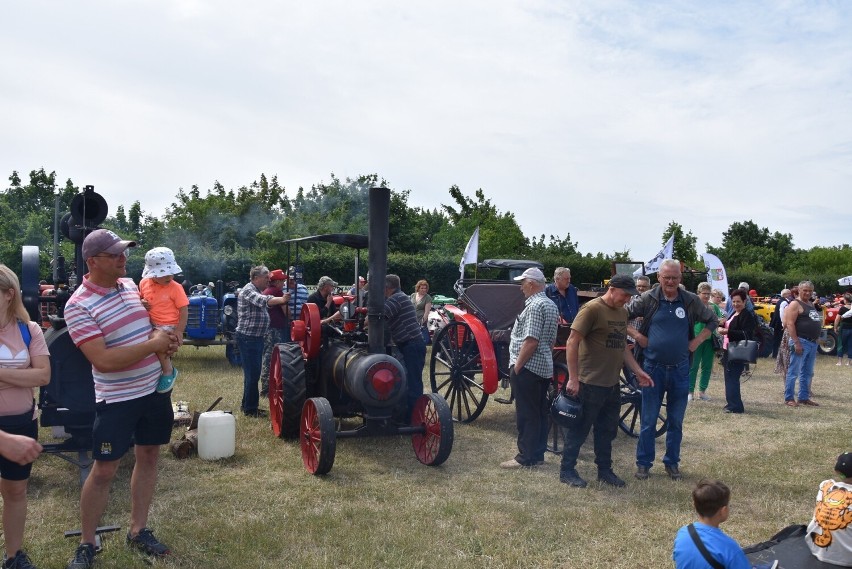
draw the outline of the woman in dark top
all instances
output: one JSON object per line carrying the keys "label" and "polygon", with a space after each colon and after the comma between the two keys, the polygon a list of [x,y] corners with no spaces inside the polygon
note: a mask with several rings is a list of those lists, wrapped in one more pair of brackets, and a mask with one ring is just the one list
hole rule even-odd
{"label": "woman in dark top", "polygon": [[838,360],[836,366],[842,365],[844,351],[847,356],[846,366],[852,365],[852,308],[852,294],[847,292],[843,297],[843,305],[839,310],[834,322],[834,331],[840,341],[837,350]]}
{"label": "woman in dark top", "polygon": [[[724,326],[717,328],[718,332],[726,337],[725,346],[730,342],[736,342],[744,340],[754,340],[755,330],[758,324],[755,314],[746,309],[747,293],[739,288],[731,293],[731,299],[734,312]],[[727,413],[744,413],[744,407],[741,396],[740,379],[746,364],[737,362],[727,362],[726,354],[723,358],[726,400],[727,404],[723,410]]]}

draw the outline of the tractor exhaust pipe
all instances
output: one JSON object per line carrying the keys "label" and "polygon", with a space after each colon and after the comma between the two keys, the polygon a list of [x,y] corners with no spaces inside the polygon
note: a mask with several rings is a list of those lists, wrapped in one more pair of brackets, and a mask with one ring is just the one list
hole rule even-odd
{"label": "tractor exhaust pipe", "polygon": [[369,353],[374,354],[385,353],[384,287],[387,268],[387,262],[389,235],[389,217],[390,189],[382,187],[375,187],[370,189],[369,196],[369,252],[368,269],[369,273],[368,294],[368,313],[367,318],[369,330],[368,341]]}

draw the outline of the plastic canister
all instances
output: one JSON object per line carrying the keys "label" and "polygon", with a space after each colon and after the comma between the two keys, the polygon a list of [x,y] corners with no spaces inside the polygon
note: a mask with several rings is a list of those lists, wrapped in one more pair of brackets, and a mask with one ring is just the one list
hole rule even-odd
{"label": "plastic canister", "polygon": [[235,449],[235,419],[233,415],[219,410],[201,413],[198,424],[198,454],[201,459],[212,460],[233,456]]}

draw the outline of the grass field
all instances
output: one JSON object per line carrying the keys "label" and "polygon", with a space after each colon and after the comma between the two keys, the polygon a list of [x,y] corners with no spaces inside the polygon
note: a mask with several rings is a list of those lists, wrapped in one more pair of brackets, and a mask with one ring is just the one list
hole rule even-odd
{"label": "grass field", "polygon": [[[724,393],[721,370],[718,366],[708,391],[713,401],[691,403],[687,412],[681,466],[686,478],[679,483],[666,479],[658,462],[647,482],[633,480],[635,441],[620,432],[614,446],[615,471],[629,482],[622,490],[592,484],[580,491],[558,483],[559,457],[550,453],[543,468],[504,472],[497,465],[516,453],[514,407],[490,401],[481,417],[471,425],[456,425],[454,450],[445,465],[432,469],[416,462],[409,438],[353,439],[338,441],[336,465],[326,477],[313,477],[303,469],[297,441],[275,439],[266,420],[237,416],[237,453],[223,461],[178,460],[163,448],[159,484],[149,522],[159,537],[173,548],[173,558],[155,565],[195,568],[368,567],[482,567],[670,568],[671,545],[675,530],[692,519],[690,493],[695,481],[704,476],[722,479],[733,489],[732,516],[723,528],[743,545],[763,541],[785,525],[809,521],[818,482],[830,476],[836,455],[850,448],[849,388],[852,383],[852,367],[835,367],[836,358],[819,356],[813,393],[821,408],[785,408],[781,380],[773,374],[769,360],[762,360],[743,389],[746,415],[723,415]],[[25,547],[39,568],[63,568],[76,546],[76,539],[63,539],[62,531],[78,527],[78,469],[56,457],[44,456],[36,462],[30,484],[30,505]],[[192,410],[202,410],[220,395],[224,398],[219,408],[239,410],[242,370],[227,365],[221,348],[183,348],[175,361],[181,372],[173,399],[189,400]],[[122,532],[106,538],[97,566],[105,568],[147,567],[147,562],[125,548],[123,535],[129,519],[129,479],[133,458],[127,455],[122,463],[103,522],[124,526]],[[589,442],[581,453],[578,471],[594,481],[594,460]],[[42,441],[50,440],[49,430],[42,430]],[[658,461],[663,443],[658,439]]]}

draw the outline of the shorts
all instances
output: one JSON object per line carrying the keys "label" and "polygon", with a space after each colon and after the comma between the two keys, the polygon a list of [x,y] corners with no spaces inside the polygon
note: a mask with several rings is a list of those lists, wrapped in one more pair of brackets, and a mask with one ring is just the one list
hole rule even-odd
{"label": "shorts", "polygon": [[113,403],[100,402],[96,403],[96,416],[93,426],[93,459],[107,461],[120,459],[129,449],[131,444],[142,445],[163,445],[170,441],[174,418],[171,400],[171,392],[163,394],[154,393],[135,399]]}
{"label": "shorts", "polygon": [[[4,457],[0,456],[0,478],[11,481],[18,481],[27,480],[30,476],[32,467],[32,463],[21,465]],[[35,419],[17,426],[4,426],[0,428],[7,433],[26,436],[38,441],[38,425]],[[28,414],[32,417],[32,410]]]}

